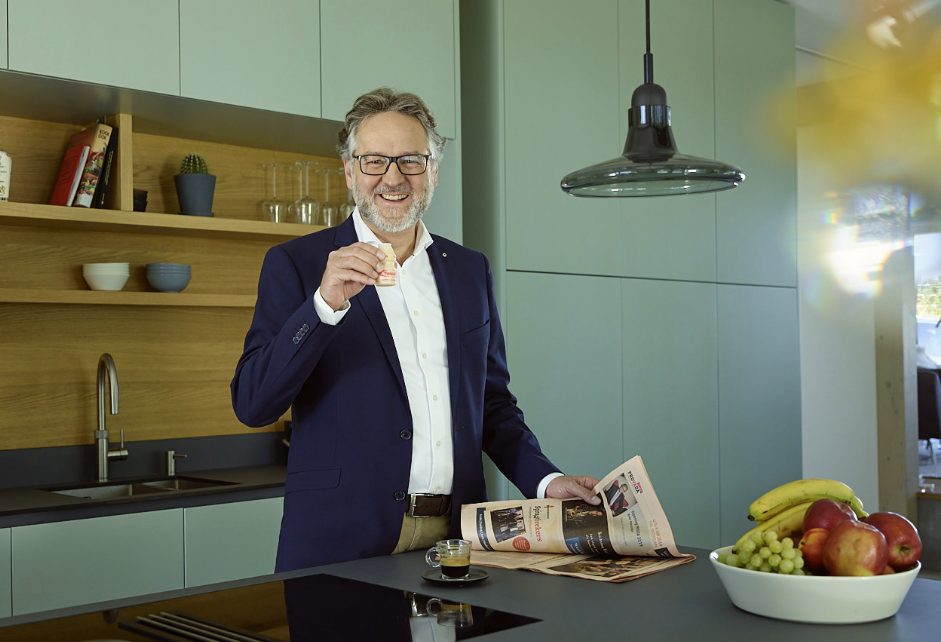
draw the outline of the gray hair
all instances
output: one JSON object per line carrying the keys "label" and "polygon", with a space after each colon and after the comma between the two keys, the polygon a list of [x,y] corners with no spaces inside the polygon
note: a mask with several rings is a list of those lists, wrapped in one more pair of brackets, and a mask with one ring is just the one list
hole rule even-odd
{"label": "gray hair", "polygon": [[354,101],[353,106],[346,115],[344,128],[338,133],[337,150],[341,158],[346,161],[350,160],[356,145],[356,134],[360,125],[370,116],[388,112],[394,112],[413,117],[421,123],[428,137],[428,145],[432,159],[436,162],[441,162],[446,141],[436,130],[435,119],[425,104],[417,95],[406,92],[399,92],[387,87],[382,87],[362,95]]}

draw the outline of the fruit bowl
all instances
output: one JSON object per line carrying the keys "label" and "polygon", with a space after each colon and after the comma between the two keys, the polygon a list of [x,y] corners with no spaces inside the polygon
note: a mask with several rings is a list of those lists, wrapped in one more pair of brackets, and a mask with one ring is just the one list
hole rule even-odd
{"label": "fruit bowl", "polygon": [[726,565],[718,562],[718,555],[732,551],[730,546],[711,551],[709,558],[733,604],[741,609],[758,615],[797,622],[838,624],[868,622],[891,617],[897,612],[921,568],[920,562],[912,569],[898,573],[871,577],[799,576],[760,572]]}

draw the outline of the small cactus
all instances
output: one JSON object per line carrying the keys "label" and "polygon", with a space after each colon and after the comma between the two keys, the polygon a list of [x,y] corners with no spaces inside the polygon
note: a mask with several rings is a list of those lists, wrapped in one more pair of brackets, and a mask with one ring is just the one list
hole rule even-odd
{"label": "small cactus", "polygon": [[206,162],[199,154],[191,153],[184,157],[181,167],[180,174],[208,174],[208,170]]}

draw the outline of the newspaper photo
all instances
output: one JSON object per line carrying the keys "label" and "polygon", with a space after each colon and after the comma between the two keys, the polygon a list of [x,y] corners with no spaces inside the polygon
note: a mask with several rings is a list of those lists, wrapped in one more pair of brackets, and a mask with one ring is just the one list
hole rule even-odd
{"label": "newspaper photo", "polygon": [[596,506],[579,499],[507,500],[464,505],[461,510],[462,537],[473,542],[473,563],[481,565],[573,576],[601,581],[620,582],[631,580],[692,561],[696,556],[681,553],[676,547],[670,527],[640,457],[635,456],[604,477],[593,490],[602,501]]}

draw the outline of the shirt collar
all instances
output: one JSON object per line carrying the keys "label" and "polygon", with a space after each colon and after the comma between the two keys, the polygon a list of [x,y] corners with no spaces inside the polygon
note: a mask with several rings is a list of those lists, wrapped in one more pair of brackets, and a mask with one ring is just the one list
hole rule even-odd
{"label": "shirt collar", "polygon": [[[364,222],[357,206],[354,210],[352,214],[355,232],[358,240],[372,245],[377,246],[381,242],[372,230]],[[416,256],[427,249],[434,242],[422,220],[417,221],[417,238],[412,256]],[[404,261],[400,260],[400,264]]]}

